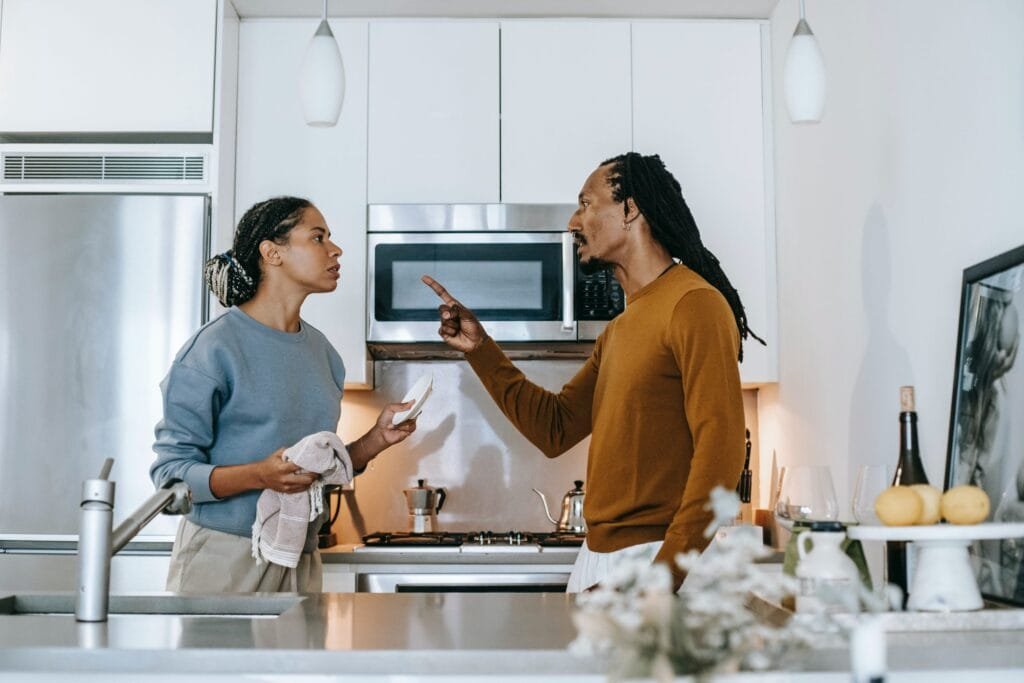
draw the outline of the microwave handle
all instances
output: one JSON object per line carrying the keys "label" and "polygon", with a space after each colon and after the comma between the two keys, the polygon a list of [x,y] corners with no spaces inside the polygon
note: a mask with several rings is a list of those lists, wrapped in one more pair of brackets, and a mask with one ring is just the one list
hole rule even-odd
{"label": "microwave handle", "polygon": [[563,331],[570,332],[575,329],[575,318],[573,306],[575,275],[574,242],[573,235],[566,231],[562,236],[562,308],[563,314],[562,327]]}

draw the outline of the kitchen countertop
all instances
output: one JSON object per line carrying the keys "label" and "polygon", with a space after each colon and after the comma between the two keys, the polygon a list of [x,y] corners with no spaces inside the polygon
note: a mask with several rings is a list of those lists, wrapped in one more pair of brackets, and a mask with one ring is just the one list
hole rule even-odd
{"label": "kitchen countertop", "polygon": [[160,672],[165,673],[414,674],[429,672],[435,676],[476,671],[518,673],[601,673],[596,663],[573,659],[564,649],[576,635],[571,620],[571,597],[563,594],[320,594],[297,596],[297,604],[276,617],[173,616],[142,614],[112,614],[106,624],[78,624],[72,615],[0,615],[0,671]]}
{"label": "kitchen countertop", "polygon": [[[106,624],[78,624],[72,615],[0,615],[0,671],[43,672],[202,674],[235,673],[365,675],[463,675],[477,673],[544,676],[601,674],[601,664],[593,659],[576,659],[565,650],[576,634],[572,622],[572,596],[559,594],[324,594],[293,596],[296,602],[276,617],[177,616],[144,614],[113,614]],[[889,661],[891,670],[1011,669],[1024,671],[1024,629],[889,634]],[[831,647],[803,654],[795,669],[828,672],[847,670],[848,656],[845,648]]]}

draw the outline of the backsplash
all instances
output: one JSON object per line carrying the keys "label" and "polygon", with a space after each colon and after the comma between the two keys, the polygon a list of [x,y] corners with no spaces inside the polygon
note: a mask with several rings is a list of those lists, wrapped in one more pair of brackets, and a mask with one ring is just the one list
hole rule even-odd
{"label": "backsplash", "polygon": [[[554,528],[544,515],[540,498],[530,490],[535,487],[545,494],[556,519],[562,497],[576,479],[584,479],[589,437],[558,458],[549,459],[518,433],[496,406],[466,361],[379,361],[374,365],[376,390],[369,392],[348,391],[343,401],[339,432],[347,442],[369,430],[384,404],[399,400],[423,373],[433,373],[433,390],[418,420],[418,429],[409,439],[382,453],[356,481],[354,491],[343,494],[341,512],[334,527],[341,543],[356,543],[368,532],[406,530],[407,516],[402,489],[415,486],[420,477],[433,487],[446,487],[448,496],[438,517],[438,529],[452,531],[517,529],[535,532]],[[555,392],[582,367],[582,361],[517,361],[529,379]],[[756,436],[756,391],[744,391],[744,402],[750,430]]]}

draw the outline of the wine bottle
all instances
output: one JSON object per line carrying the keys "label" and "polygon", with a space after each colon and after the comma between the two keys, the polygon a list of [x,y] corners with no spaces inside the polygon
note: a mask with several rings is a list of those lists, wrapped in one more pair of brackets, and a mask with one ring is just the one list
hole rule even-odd
{"label": "wine bottle", "polygon": [[[917,430],[917,414],[915,410],[914,391],[913,386],[900,387],[900,412],[899,416],[900,432],[899,456],[893,481],[894,486],[905,486],[929,483],[920,457]],[[906,541],[886,542],[886,550],[888,582],[899,586],[906,601],[909,582]]]}

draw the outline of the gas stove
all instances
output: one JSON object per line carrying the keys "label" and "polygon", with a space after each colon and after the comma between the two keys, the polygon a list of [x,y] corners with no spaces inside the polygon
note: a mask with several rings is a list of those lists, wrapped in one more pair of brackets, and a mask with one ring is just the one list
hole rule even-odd
{"label": "gas stove", "polygon": [[582,534],[555,532],[523,532],[514,530],[497,532],[488,531],[415,533],[411,532],[377,532],[363,537],[363,546],[355,549],[359,551],[399,551],[408,552],[416,549],[455,552],[541,552],[545,549],[580,547],[586,537]]}

